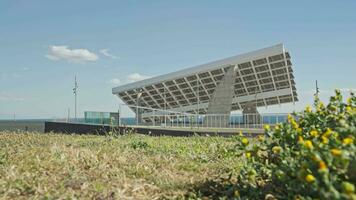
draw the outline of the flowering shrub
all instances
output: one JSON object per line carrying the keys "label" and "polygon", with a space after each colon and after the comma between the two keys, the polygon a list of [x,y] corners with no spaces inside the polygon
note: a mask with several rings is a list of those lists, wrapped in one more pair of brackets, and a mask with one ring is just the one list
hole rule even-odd
{"label": "flowering shrub", "polygon": [[331,97],[328,105],[324,105],[318,98],[315,99],[314,110],[309,106],[300,113],[289,115],[286,123],[276,125],[273,129],[266,125],[265,129],[267,137],[259,137],[257,142],[251,144],[247,138],[241,136],[238,140],[239,151],[247,158],[231,194],[238,198],[267,199],[356,199],[355,189],[356,177],[356,147],[355,143],[356,131],[356,96],[352,93],[344,104],[340,91],[336,90],[336,95]]}

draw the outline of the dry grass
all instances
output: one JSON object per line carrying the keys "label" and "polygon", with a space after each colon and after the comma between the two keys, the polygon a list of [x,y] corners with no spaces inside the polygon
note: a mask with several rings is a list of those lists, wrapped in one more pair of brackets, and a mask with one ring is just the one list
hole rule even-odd
{"label": "dry grass", "polygon": [[29,133],[16,134],[9,132],[0,132],[0,199],[126,199],[181,199],[198,192],[194,189],[216,178],[229,173],[234,173],[238,171],[240,159],[233,152],[235,143],[233,138],[209,137],[153,137],[134,134],[119,136],[70,135]]}

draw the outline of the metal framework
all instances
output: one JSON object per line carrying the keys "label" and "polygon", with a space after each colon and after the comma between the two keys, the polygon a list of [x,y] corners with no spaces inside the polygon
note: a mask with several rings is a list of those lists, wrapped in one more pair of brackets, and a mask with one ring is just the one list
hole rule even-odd
{"label": "metal framework", "polygon": [[[155,109],[159,109],[176,112],[196,114],[206,114],[209,103],[215,90],[229,68],[235,67],[234,93],[231,110],[241,110],[250,101],[256,101],[257,107],[288,103],[298,101],[293,72],[290,54],[285,49],[282,43],[274,46],[212,62],[194,67],[163,75],[113,88],[111,92],[120,98],[128,105],[136,105],[138,97],[140,94],[139,106]],[[147,109],[142,111],[142,117],[149,121],[149,117],[153,114],[151,110]]]}

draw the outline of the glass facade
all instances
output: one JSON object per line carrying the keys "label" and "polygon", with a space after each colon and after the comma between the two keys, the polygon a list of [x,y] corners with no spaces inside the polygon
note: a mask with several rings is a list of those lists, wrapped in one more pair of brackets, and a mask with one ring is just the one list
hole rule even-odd
{"label": "glass facade", "polygon": [[118,113],[106,112],[85,111],[84,114],[84,119],[85,123],[91,124],[95,124],[112,125],[118,125],[119,121],[119,115]]}

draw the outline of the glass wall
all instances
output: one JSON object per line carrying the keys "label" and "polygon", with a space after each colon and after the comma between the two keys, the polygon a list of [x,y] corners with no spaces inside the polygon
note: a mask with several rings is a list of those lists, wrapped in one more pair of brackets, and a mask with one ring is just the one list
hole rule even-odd
{"label": "glass wall", "polygon": [[85,123],[91,124],[95,124],[112,125],[117,125],[119,121],[118,116],[120,115],[117,113],[105,112],[85,111],[84,113]]}

